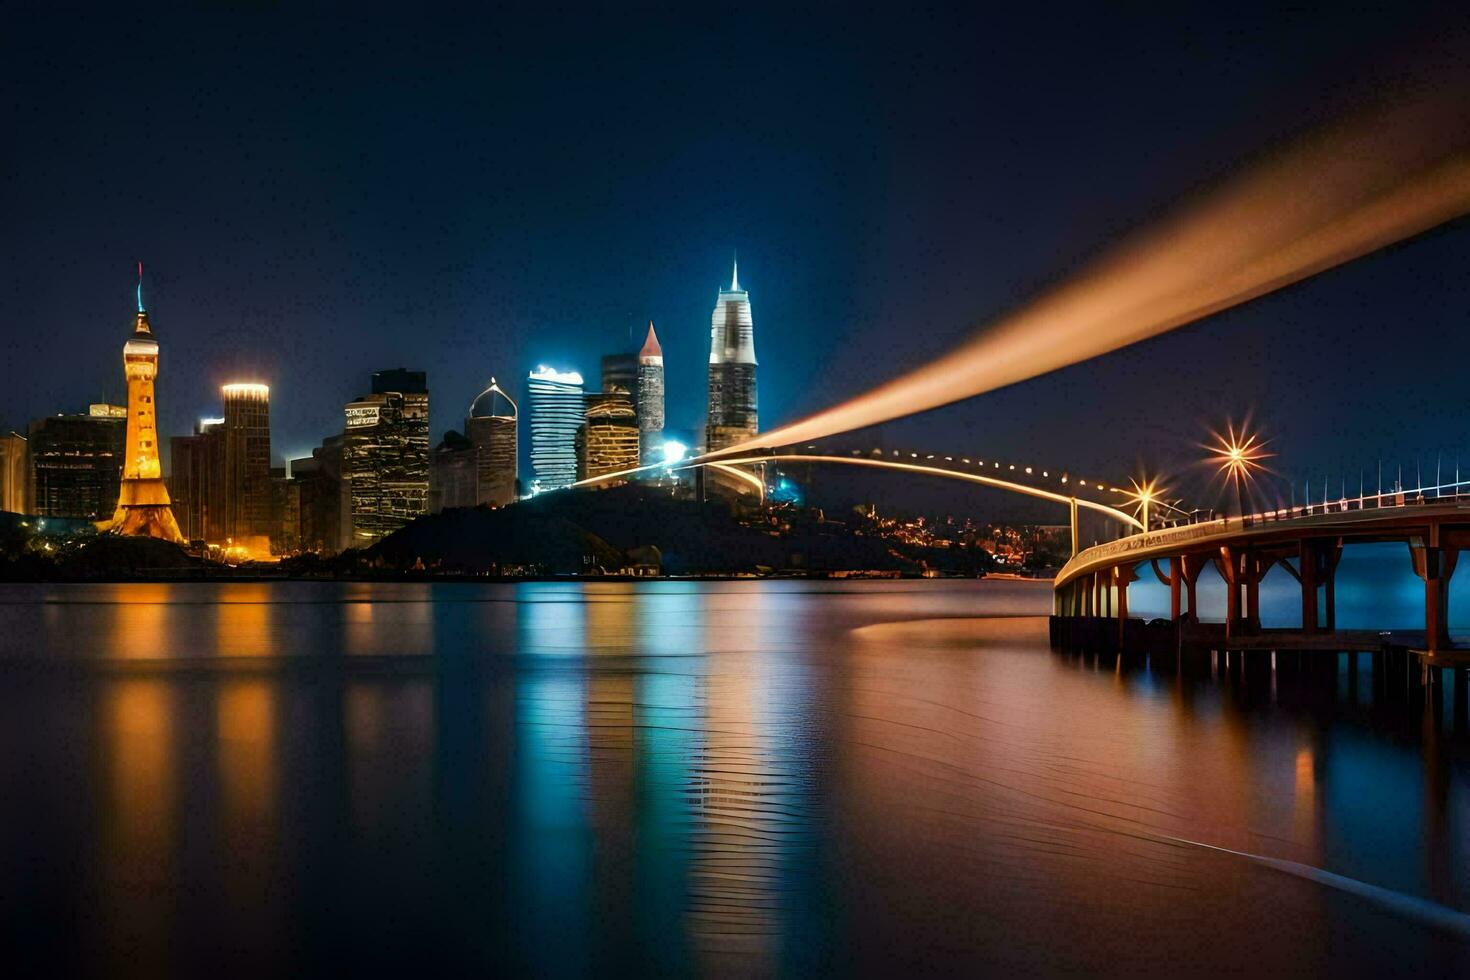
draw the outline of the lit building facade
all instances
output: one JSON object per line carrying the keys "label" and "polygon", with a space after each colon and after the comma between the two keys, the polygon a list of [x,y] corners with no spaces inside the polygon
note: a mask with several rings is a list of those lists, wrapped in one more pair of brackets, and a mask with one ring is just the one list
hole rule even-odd
{"label": "lit building facade", "polygon": [[93,403],[86,414],[55,415],[33,421],[29,427],[32,508],[40,516],[101,521],[113,516],[120,493],[123,458],[126,449],[127,407]]}
{"label": "lit building facade", "polygon": [[586,395],[585,423],[579,441],[581,449],[577,479],[585,479],[623,471],[637,467],[639,454],[639,433],[637,417],[630,397],[626,392],[612,391]]}
{"label": "lit building facade", "polygon": [[528,397],[531,414],[531,460],[533,475],[533,493],[571,486],[576,480],[578,461],[577,443],[579,430],[584,422],[585,407],[582,376],[575,372],[558,372],[541,365],[528,377]]}
{"label": "lit building facade", "polygon": [[427,512],[429,485],[429,395],[424,372],[397,369],[373,374],[373,392],[345,405],[343,472],[350,502],[351,543],[354,548],[369,545]]}
{"label": "lit building facade", "polygon": [[489,386],[471,402],[465,424],[465,435],[475,446],[478,452],[477,504],[500,507],[513,503],[518,495],[518,405],[492,378]]}
{"label": "lit building facade", "polygon": [[31,486],[29,442],[26,436],[12,431],[0,436],[0,511],[22,514],[31,514],[30,490]]}
{"label": "lit building facade", "polygon": [[219,492],[222,522],[222,538],[238,543],[261,538],[269,538],[273,530],[269,398],[269,386],[257,383],[233,383],[222,386],[223,420],[220,429],[223,469]]}
{"label": "lit building facade", "polygon": [[713,451],[735,444],[754,435],[758,430],[757,363],[753,338],[753,323],[748,291],[739,288],[737,264],[733,270],[730,288],[719,291],[712,317],[705,450]]}
{"label": "lit building facade", "polygon": [[639,461],[641,465],[648,465],[662,461],[663,432],[665,424],[665,391],[663,355],[651,320],[645,342],[637,356],[635,403],[639,434]]}
{"label": "lit building facade", "polygon": [[184,540],[173,515],[160,461],[155,392],[159,350],[141,296],[142,267],[140,262],[137,309],[132,336],[124,343],[123,358],[128,394],[124,457],[120,490],[112,518],[101,529],[113,534],[155,537],[182,544]]}

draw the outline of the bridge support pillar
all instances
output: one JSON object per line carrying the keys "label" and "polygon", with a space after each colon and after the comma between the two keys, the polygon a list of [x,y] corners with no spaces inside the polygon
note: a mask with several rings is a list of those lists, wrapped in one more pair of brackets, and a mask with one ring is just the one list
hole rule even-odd
{"label": "bridge support pillar", "polygon": [[1324,626],[1327,631],[1336,631],[1335,610],[1335,572],[1342,553],[1342,542],[1339,537],[1322,548],[1321,575],[1324,587],[1324,603],[1325,621]]}
{"label": "bridge support pillar", "polygon": [[1188,610],[1187,615],[1190,622],[1194,623],[1198,622],[1197,588],[1198,578],[1209,561],[1208,556],[1200,555],[1184,555],[1176,559],[1186,594]]}
{"label": "bridge support pillar", "polygon": [[1071,538],[1071,552],[1074,557],[1078,553],[1080,546],[1079,513],[1077,498],[1072,496],[1069,502],[1069,507]]}
{"label": "bridge support pillar", "polygon": [[1299,543],[1299,575],[1301,586],[1301,614],[1302,630],[1307,633],[1316,632],[1318,628],[1318,604],[1317,600],[1319,556],[1311,541],[1304,540]]}
{"label": "bridge support pillar", "polygon": [[1270,558],[1262,558],[1249,551],[1222,546],[1217,564],[1227,586],[1226,637],[1232,637],[1259,631],[1259,579],[1272,562]]}
{"label": "bridge support pillar", "polygon": [[1449,585],[1457,563],[1458,549],[1439,546],[1438,525],[1431,525],[1430,544],[1415,545],[1413,538],[1410,542],[1410,553],[1415,572],[1425,584],[1425,622],[1426,646],[1431,654],[1450,646],[1448,628],[1448,597]]}
{"label": "bridge support pillar", "polygon": [[1122,651],[1126,633],[1126,625],[1128,617],[1127,589],[1129,584],[1137,578],[1134,566],[1130,565],[1122,565],[1113,567],[1112,574],[1113,581],[1116,586],[1117,602],[1118,633],[1120,646]]}

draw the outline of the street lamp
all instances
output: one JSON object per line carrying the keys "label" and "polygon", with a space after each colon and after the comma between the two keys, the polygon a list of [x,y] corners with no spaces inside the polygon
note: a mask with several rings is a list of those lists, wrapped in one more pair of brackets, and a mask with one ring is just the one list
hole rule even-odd
{"label": "street lamp", "polygon": [[1205,447],[1212,452],[1211,460],[1227,480],[1234,484],[1240,516],[1243,522],[1246,516],[1246,486],[1256,472],[1266,470],[1261,461],[1273,455],[1264,451],[1265,443],[1261,441],[1258,435],[1248,433],[1244,424],[1238,434],[1232,423],[1228,423],[1226,434],[1212,433],[1215,443]]}

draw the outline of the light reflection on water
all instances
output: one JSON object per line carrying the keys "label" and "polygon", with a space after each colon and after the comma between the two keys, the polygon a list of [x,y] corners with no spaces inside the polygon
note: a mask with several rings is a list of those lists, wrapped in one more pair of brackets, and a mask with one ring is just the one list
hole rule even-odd
{"label": "light reflection on water", "polygon": [[1424,710],[1403,678],[1364,657],[1177,665],[1049,652],[1042,620],[970,617],[1046,611],[1050,589],[1035,583],[667,583],[492,586],[404,584],[111,585],[0,588],[0,870],[8,884],[0,909],[12,962],[91,972],[293,974],[470,965],[541,973],[786,974],[972,970],[1144,972],[1408,968],[1433,975],[1467,968],[1461,941],[1340,891],[1181,841],[1294,862],[1470,911],[1468,741],[1450,682],[1438,710]]}

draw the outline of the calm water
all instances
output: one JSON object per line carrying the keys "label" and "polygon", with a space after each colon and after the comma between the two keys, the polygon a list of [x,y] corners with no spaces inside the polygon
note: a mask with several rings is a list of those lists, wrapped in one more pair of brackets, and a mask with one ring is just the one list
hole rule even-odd
{"label": "calm water", "polygon": [[1117,975],[1326,971],[1431,976],[1470,972],[1470,758],[1451,684],[1429,709],[1398,673],[1344,658],[1188,667],[1055,654],[1044,643],[1050,587],[1031,583],[760,583],[494,586],[333,584],[46,586],[0,587],[0,912],[7,974],[288,975],[510,969],[547,975],[633,972],[751,974],[1082,971]]}

